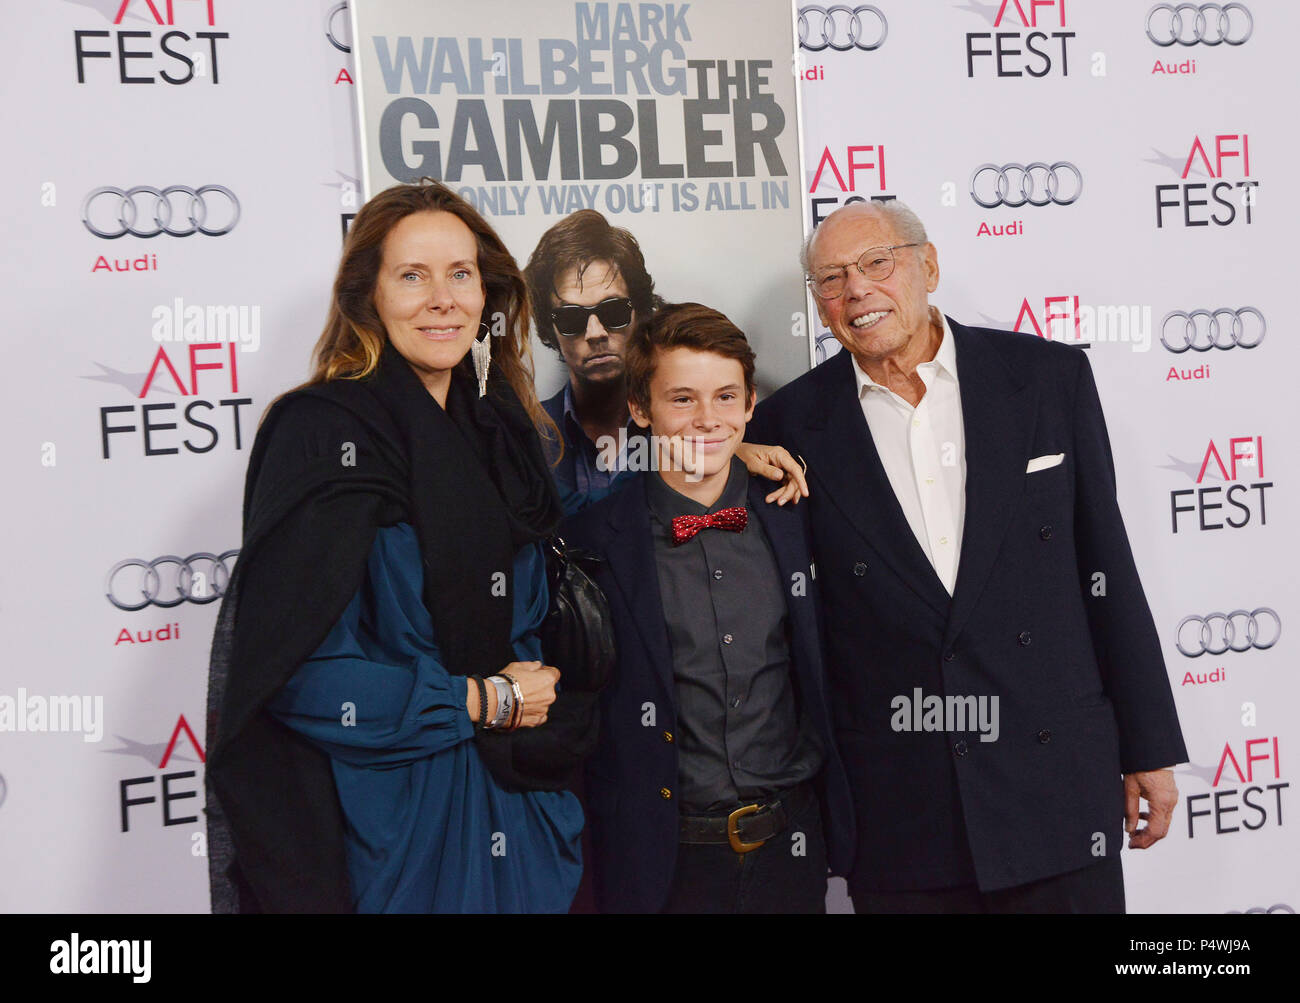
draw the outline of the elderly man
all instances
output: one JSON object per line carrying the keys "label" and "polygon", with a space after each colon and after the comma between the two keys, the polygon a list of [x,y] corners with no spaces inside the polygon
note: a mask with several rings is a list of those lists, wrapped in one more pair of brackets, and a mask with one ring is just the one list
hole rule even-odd
{"label": "elderly man", "polygon": [[1117,505],[1113,464],[1096,386],[1085,353],[1031,336],[963,326],[928,304],[940,278],[937,254],[917,216],[898,202],[848,205],[827,218],[804,247],[803,263],[819,314],[845,350],[761,403],[748,432],[757,441],[779,443],[808,460],[814,557],[824,600],[831,698],[837,738],[854,797],[859,835],[848,889],[859,912],[1123,912],[1120,818],[1134,848],[1147,848],[1166,834],[1177,796],[1170,766],[1187,759],[1160,647]]}

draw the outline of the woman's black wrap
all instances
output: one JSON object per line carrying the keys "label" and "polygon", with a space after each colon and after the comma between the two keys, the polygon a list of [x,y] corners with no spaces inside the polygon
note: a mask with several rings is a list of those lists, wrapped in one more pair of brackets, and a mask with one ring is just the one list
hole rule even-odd
{"label": "woman's black wrap", "polygon": [[[533,425],[508,383],[495,370],[484,399],[466,363],[454,370],[445,410],[437,404],[406,361],[388,344],[374,373],[365,380],[335,380],[289,393],[269,410],[251,451],[245,489],[243,545],[220,611],[211,652],[208,700],[207,825],[213,911],[344,912],[352,910],[344,847],[344,824],[327,755],[277,721],[265,704],[322,642],[362,582],[377,528],[408,520],[418,533],[424,571],[424,598],[449,673],[489,676],[513,661],[511,571],[518,547],[551,535],[562,513]],[[482,759],[500,785],[516,790],[563,790],[596,741],[596,694],[562,687],[544,725],[511,733],[480,732],[474,737]]]}

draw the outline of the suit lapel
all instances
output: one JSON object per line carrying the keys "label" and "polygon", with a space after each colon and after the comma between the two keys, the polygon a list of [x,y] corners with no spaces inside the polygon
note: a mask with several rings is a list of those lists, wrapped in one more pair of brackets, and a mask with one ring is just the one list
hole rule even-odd
{"label": "suit lapel", "polygon": [[946,618],[950,597],[914,535],[885,472],[861,408],[849,353],[843,350],[826,363],[828,380],[818,389],[826,391],[827,406],[810,408],[804,443],[811,475],[822,484],[828,497],[887,564],[918,596]]}
{"label": "suit lapel", "polygon": [[[800,647],[805,642],[817,637],[815,615],[810,598],[796,601],[793,589],[796,574],[805,575],[805,598],[811,594],[809,555],[808,545],[800,526],[800,514],[796,511],[765,502],[766,487],[752,476],[749,482],[748,507],[762,527],[773,553],[784,593],[787,612],[792,628],[791,647]],[[824,701],[825,695],[821,690],[821,678],[817,673],[801,671],[809,683],[818,687],[820,699]],[[815,663],[800,650],[796,668],[803,670]]]}
{"label": "suit lapel", "polygon": [[1024,491],[1027,449],[1033,433],[1035,395],[1019,382],[982,335],[948,319],[954,338],[965,438],[966,477],[963,537],[954,595],[944,645],[954,640],[968,618],[987,581],[1019,496]]}
{"label": "suit lapel", "polygon": [[609,520],[613,533],[607,548],[611,572],[624,597],[653,669],[668,694],[674,694],[671,654],[659,585],[652,533],[653,529],[646,494],[646,474],[640,474],[618,493]]}
{"label": "suit lapel", "polygon": [[765,502],[764,498],[766,491],[763,484],[751,477],[748,484],[747,497],[748,509],[759,522],[773,552],[779,572],[785,581],[789,581],[792,574],[799,572],[807,575],[809,571],[806,555],[800,552],[794,527],[786,520],[799,517],[794,511]]}

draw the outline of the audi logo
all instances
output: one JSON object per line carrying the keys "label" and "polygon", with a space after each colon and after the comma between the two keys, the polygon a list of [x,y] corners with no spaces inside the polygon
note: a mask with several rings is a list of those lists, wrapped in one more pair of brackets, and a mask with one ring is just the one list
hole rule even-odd
{"label": "audi logo", "polygon": [[[797,24],[799,47],[818,53],[828,48],[843,52],[855,48],[865,51],[877,50],[886,40],[888,29],[887,21],[881,9],[868,5],[852,7],[844,5],[834,5],[829,7],[807,6],[799,8]],[[863,22],[863,14],[869,14],[870,33]]]}
{"label": "audi logo", "polygon": [[[196,189],[175,185],[160,190],[147,186],[137,186],[124,190],[113,187],[100,187],[88,194],[82,205],[82,221],[92,234],[105,239],[115,239],[128,234],[144,238],[152,238],[164,233],[180,238],[200,233],[211,236],[219,236],[230,232],[240,220],[240,204],[233,192],[221,185],[205,185]],[[136,201],[140,195],[152,196],[152,208]],[[173,218],[185,217],[187,224],[173,227]],[[210,211],[222,222],[210,226]],[[219,195],[209,205],[209,194]]]}
{"label": "audi logo", "polygon": [[[229,582],[232,570],[226,562],[239,554],[238,548],[218,554],[200,552],[184,557],[166,555],[150,561],[131,559],[120,561],[111,568],[106,579],[106,597],[113,606],[125,611],[136,611],[151,605],[163,608],[174,607],[186,601],[201,605],[210,603],[222,597]],[[133,575],[126,570],[138,569]],[[165,585],[163,569],[167,569]]]}
{"label": "audi logo", "polygon": [[[1210,46],[1226,43],[1234,46],[1243,44],[1253,34],[1253,16],[1243,4],[1234,2],[1223,5],[1213,4],[1156,4],[1148,13],[1146,20],[1146,33],[1149,39],[1158,46],[1167,47],[1175,44],[1190,46],[1200,43]],[[1184,19],[1183,12],[1190,12],[1193,16],[1190,20],[1192,36],[1188,38],[1184,29],[1190,21]],[[1244,16],[1244,29],[1238,20],[1235,27],[1232,10],[1239,10]],[[1215,14],[1215,19],[1211,30],[1210,14]],[[1156,18],[1157,12],[1164,12],[1164,16]]]}
{"label": "audi logo", "polygon": [[348,37],[348,43],[343,43],[335,32],[335,24],[337,16],[343,13],[342,23],[345,28],[350,28],[350,23],[346,13],[348,9],[348,4],[345,0],[335,5],[327,14],[325,23],[326,37],[335,48],[345,53],[351,53],[351,39],[349,30]]}
{"label": "audi logo", "polygon": [[[1286,903],[1277,903],[1267,907],[1252,907],[1244,910],[1244,914],[1295,914],[1295,910]],[[1242,914],[1242,911],[1236,910],[1231,910],[1226,914]]]}
{"label": "audi logo", "polygon": [[[1261,343],[1266,333],[1266,322],[1261,312],[1253,307],[1243,307],[1236,310],[1221,308],[1212,311],[1201,309],[1188,312],[1175,311],[1167,314],[1162,322],[1160,341],[1169,351],[1180,354],[1189,350],[1205,352],[1215,348],[1226,350],[1236,347],[1252,349]],[[1169,322],[1181,318],[1183,322],[1181,327],[1176,324],[1172,331],[1168,327]],[[1220,316],[1228,318],[1230,322],[1226,326],[1219,321]],[[1256,320],[1248,325],[1247,316],[1253,316]],[[1225,333],[1228,341],[1221,340]]]}
{"label": "audi logo", "polygon": [[[1070,205],[1080,198],[1083,185],[1082,174],[1076,166],[1068,162],[1061,161],[1049,165],[1044,162],[1034,162],[1026,165],[1015,163],[1000,166],[990,163],[980,165],[972,174],[970,183],[972,199],[981,207],[991,208],[1001,205],[1013,208],[1029,205],[1040,207],[1053,203],[1059,205]],[[982,174],[993,174],[995,187],[990,199],[982,198],[979,190],[983,184],[987,192],[987,181],[981,181]],[[1060,169],[1065,169],[1073,175],[1073,180],[1068,183],[1068,195],[1062,194]]]}
{"label": "audi logo", "polygon": [[[1243,652],[1250,649],[1265,650],[1275,645],[1280,637],[1280,618],[1274,610],[1267,608],[1258,608],[1252,611],[1236,610],[1229,613],[1214,612],[1204,617],[1192,615],[1183,618],[1176,631],[1176,646],[1184,656],[1193,658],[1206,654],[1219,655],[1229,650]],[[1199,624],[1199,629],[1194,638],[1197,648],[1192,650],[1184,647],[1185,629],[1189,624]],[[1260,640],[1260,614],[1271,620],[1271,639],[1266,642]],[[1244,634],[1239,635],[1236,620],[1245,619]],[[1245,640],[1241,645],[1237,640]]]}

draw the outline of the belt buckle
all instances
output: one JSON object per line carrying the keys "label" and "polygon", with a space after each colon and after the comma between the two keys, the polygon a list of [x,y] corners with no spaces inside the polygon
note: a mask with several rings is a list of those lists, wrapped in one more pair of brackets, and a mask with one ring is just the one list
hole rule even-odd
{"label": "belt buckle", "polygon": [[767,840],[759,840],[752,842],[745,842],[740,837],[738,829],[739,820],[743,817],[756,813],[760,810],[761,805],[756,803],[743,806],[733,811],[728,815],[727,824],[728,841],[733,851],[739,854],[745,854],[762,846]]}

